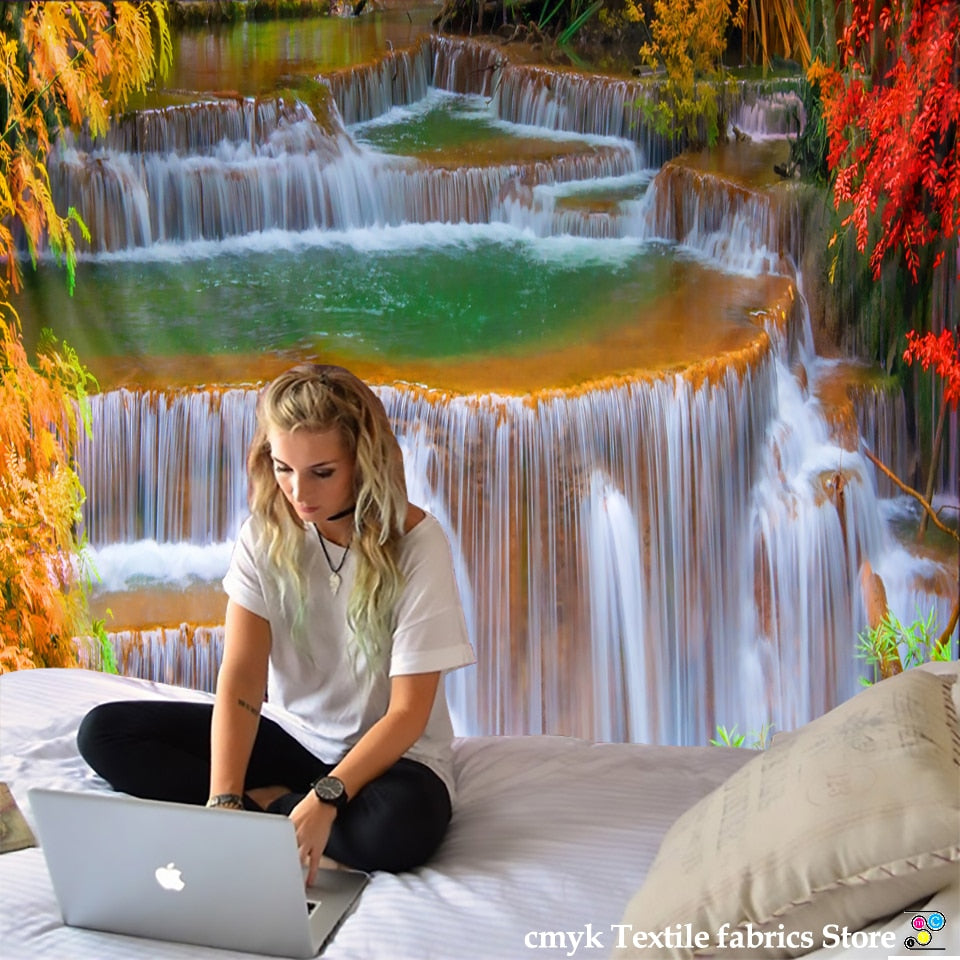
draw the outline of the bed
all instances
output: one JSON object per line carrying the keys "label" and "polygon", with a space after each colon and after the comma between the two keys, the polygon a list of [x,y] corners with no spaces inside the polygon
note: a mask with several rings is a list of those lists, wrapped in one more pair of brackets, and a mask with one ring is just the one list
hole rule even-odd
{"label": "bed", "polygon": [[[665,928],[668,917],[646,914],[623,935],[638,900],[662,888],[667,898],[676,879],[656,871],[670,868],[670,843],[684,816],[700,831],[710,820],[709,802],[756,767],[759,754],[748,750],[593,743],[562,737],[471,737],[455,742],[455,768],[458,796],[451,828],[436,858],[423,869],[400,875],[377,874],[324,953],[329,960],[456,960],[536,957],[693,956],[628,942],[632,932]],[[207,699],[207,693],[89,671],[49,669],[0,676],[0,773],[30,824],[29,787],[40,786],[97,791],[110,789],[85,766],[75,747],[75,734],[82,715],[97,702],[129,698]],[[62,926],[41,850],[35,847],[0,855],[0,940],[3,957],[113,960],[126,957],[205,960],[251,956],[179,944],[137,939]],[[960,779],[949,780],[960,771],[960,734],[947,697],[946,730],[936,749],[953,753],[943,766],[947,779],[932,786],[917,781],[924,803],[933,790],[934,818],[948,826],[945,846],[941,824],[933,872],[915,861],[911,870],[931,877],[914,909],[938,910],[947,921],[934,937],[938,958],[958,953],[955,933],[960,921],[955,870],[960,859],[957,791]],[[872,951],[853,945],[816,944],[809,956],[852,960],[909,953],[903,945],[914,915],[880,896],[891,917],[874,923],[867,929],[889,932],[897,946]],[[927,673],[915,702],[944,701],[929,683],[936,682],[956,700],[956,675]],[[681,887],[696,894],[695,875],[711,866],[677,862]],[[800,740],[803,729],[765,753],[783,763]],[[766,835],[761,811],[745,818]],[[903,731],[902,719],[894,709],[890,716]],[[869,712],[890,710],[871,701]],[[857,725],[846,716],[847,732]],[[916,775],[906,769],[898,780]]]}

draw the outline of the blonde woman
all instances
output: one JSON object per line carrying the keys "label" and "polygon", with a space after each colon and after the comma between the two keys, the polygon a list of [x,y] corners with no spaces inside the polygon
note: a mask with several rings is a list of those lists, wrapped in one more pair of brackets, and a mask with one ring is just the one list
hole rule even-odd
{"label": "blonde woman", "polygon": [[[251,515],[241,529],[224,585],[228,597],[224,650],[214,704],[146,702],[103,704],[85,717],[78,739],[82,755],[115,789],[152,798],[289,815],[295,825],[300,854],[311,883],[321,856],[361,870],[404,870],[423,864],[440,844],[452,812],[451,725],[441,682],[444,672],[473,662],[447,541],[436,519],[407,501],[400,450],[380,401],[368,386],[342,367],[300,364],[269,384],[258,399],[256,433],[248,455]],[[277,721],[260,716],[265,693]]]}

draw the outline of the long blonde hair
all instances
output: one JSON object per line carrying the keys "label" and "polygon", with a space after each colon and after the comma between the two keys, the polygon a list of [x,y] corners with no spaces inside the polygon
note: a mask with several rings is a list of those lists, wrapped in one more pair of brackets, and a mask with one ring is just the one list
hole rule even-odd
{"label": "long blonde hair", "polygon": [[268,435],[269,430],[321,432],[336,428],[354,459],[354,486],[355,506],[351,546],[356,556],[356,574],[347,607],[347,617],[359,649],[371,665],[378,661],[393,628],[393,611],[403,583],[396,559],[406,519],[407,496],[401,451],[380,400],[366,383],[342,367],[301,363],[270,382],[258,398],[255,434],[248,453],[249,503],[252,514],[262,521],[261,543],[279,583],[282,600],[292,586],[296,603],[295,640],[304,632],[303,617],[307,588],[302,557],[304,525],[281,491],[275,478]]}

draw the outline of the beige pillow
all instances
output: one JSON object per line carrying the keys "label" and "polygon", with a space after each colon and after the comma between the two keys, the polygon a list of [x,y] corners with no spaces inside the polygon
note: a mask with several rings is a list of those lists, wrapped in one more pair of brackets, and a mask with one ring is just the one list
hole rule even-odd
{"label": "beige pillow", "polygon": [[[960,733],[951,692],[957,678],[912,669],[869,688],[757,756],[680,817],[666,835],[643,886],[628,904],[621,926],[614,927],[615,957],[686,959],[693,957],[787,957],[835,944],[833,938],[903,909],[947,885],[951,877],[951,864],[960,861]],[[883,955],[899,952],[899,944],[883,951]]]}

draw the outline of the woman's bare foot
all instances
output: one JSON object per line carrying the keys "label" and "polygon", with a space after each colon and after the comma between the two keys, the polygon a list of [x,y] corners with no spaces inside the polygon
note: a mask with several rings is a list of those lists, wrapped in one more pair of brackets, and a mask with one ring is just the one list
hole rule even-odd
{"label": "woman's bare foot", "polygon": [[246,790],[247,795],[265,811],[271,803],[280,797],[289,793],[290,789],[285,786],[271,786]]}

